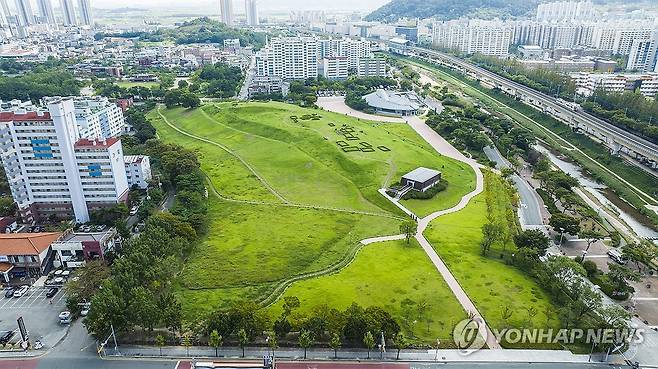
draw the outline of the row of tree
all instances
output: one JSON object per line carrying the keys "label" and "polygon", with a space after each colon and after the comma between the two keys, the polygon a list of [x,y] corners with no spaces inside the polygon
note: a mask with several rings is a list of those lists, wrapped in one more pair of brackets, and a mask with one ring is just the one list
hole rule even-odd
{"label": "row of tree", "polygon": [[15,99],[37,101],[46,96],[76,96],[80,94],[81,82],[77,81],[72,74],[62,67],[49,68],[45,66],[40,65],[28,72],[19,76],[12,77],[6,76],[0,76],[0,99],[5,101]]}

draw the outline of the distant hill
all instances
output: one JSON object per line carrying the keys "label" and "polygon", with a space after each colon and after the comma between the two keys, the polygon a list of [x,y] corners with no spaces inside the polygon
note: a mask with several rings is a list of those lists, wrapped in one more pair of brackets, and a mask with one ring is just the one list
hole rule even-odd
{"label": "distant hill", "polygon": [[[441,20],[456,19],[462,17],[491,19],[496,17],[505,18],[512,16],[516,17],[533,15],[539,3],[549,2],[547,0],[394,0],[376,10],[367,16],[365,20],[373,20],[391,22],[401,18],[425,18],[434,17]],[[595,3],[604,3],[619,2],[619,0],[596,0]]]}
{"label": "distant hill", "polygon": [[466,16],[473,18],[488,18],[530,15],[541,1],[539,0],[392,0],[391,2],[381,7],[370,14],[365,18],[368,20],[375,20],[392,22],[400,18],[423,18],[436,17],[437,19],[446,20],[455,19]]}

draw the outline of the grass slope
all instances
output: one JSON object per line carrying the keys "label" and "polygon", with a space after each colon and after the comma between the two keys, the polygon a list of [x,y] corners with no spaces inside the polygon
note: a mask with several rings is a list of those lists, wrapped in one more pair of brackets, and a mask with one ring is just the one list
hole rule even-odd
{"label": "grass slope", "polygon": [[[202,167],[217,192],[231,200],[215,197],[211,187],[209,201],[211,221],[209,234],[187,262],[178,281],[178,293],[183,305],[185,319],[194,320],[218,306],[226,306],[232,301],[243,298],[260,300],[292,277],[324,270],[350,259],[362,238],[398,233],[399,220],[390,217],[401,213],[376,191],[383,184],[418,166],[439,168],[452,180],[447,195],[433,203],[439,208],[449,207],[474,186],[474,175],[464,164],[438,155],[406,125],[383,125],[373,122],[366,122],[336,114],[279,103],[252,103],[242,104],[221,103],[191,110],[179,109],[161,110],[167,122],[155,111],[149,115],[161,139],[195,149],[200,155]],[[359,152],[343,152],[335,142],[344,138],[335,131],[344,124],[354,127],[361,141],[368,141],[374,146],[385,145],[391,151]],[[291,204],[284,205],[259,179],[249,168],[251,168]],[[290,117],[318,113],[323,117],[318,120],[299,120],[296,124]],[[389,258],[389,263],[381,267],[393,270],[397,261]],[[311,209],[298,206],[338,208],[345,210]],[[365,215],[349,211],[365,211],[386,216]]]}
{"label": "grass slope", "polygon": [[[509,250],[514,247],[512,241],[505,245],[497,244],[492,247],[488,257],[481,256],[480,245],[482,239],[481,226],[487,222],[487,207],[484,193],[474,198],[464,210],[437,218],[430,225],[424,234],[441,257],[492,328],[519,327],[541,327],[552,326],[556,324],[555,310],[549,297],[535,281],[513,266],[506,264],[498,258],[503,247]],[[484,191],[496,191],[499,185],[491,181],[502,181],[498,177],[488,175]],[[501,313],[507,305],[513,313],[507,321],[503,320]],[[528,310],[531,306],[538,312],[532,319],[528,315]],[[505,208],[494,210],[496,217],[507,212]],[[506,206],[506,202],[494,201],[495,206],[500,207]]]}
{"label": "grass slope", "polygon": [[[296,296],[301,300],[302,312],[311,312],[316,306],[327,305],[343,309],[355,302],[365,307],[373,305],[382,306],[397,317],[401,325],[408,335],[424,342],[433,342],[438,336],[445,342],[450,342],[451,332],[454,325],[467,316],[460,305],[420,246],[414,240],[408,246],[405,241],[393,241],[368,245],[362,249],[355,260],[346,268],[335,274],[296,283],[287,290],[284,296]],[[405,298],[415,302],[424,301],[428,304],[427,312],[419,316],[415,308],[406,320],[401,303]],[[270,309],[275,317],[280,315],[282,299]]]}

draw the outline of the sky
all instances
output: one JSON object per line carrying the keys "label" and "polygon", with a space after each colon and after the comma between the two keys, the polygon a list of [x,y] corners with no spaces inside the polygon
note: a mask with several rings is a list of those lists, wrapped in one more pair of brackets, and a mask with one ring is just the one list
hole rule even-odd
{"label": "sky", "polygon": [[[348,9],[361,10],[373,10],[390,1],[388,0],[281,0],[259,0],[258,4],[260,11],[275,10],[279,11],[284,10],[314,10],[318,9],[335,10],[343,10]],[[179,0],[92,0],[92,7],[97,8],[141,7],[153,8],[188,9],[206,7],[219,7],[219,0],[187,0],[183,1]],[[234,9],[239,9],[244,7],[244,0],[234,0]]]}

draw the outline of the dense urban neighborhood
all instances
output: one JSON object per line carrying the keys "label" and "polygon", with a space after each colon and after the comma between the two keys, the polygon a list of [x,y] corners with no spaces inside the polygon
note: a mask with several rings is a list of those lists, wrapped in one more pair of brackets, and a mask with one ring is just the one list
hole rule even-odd
{"label": "dense urban neighborhood", "polygon": [[546,367],[658,367],[658,7],[651,1],[533,1],[374,0],[363,3],[308,4],[297,0],[192,1],[177,5],[137,0],[129,5],[101,0],[0,0],[0,300],[0,368],[321,368]]}

